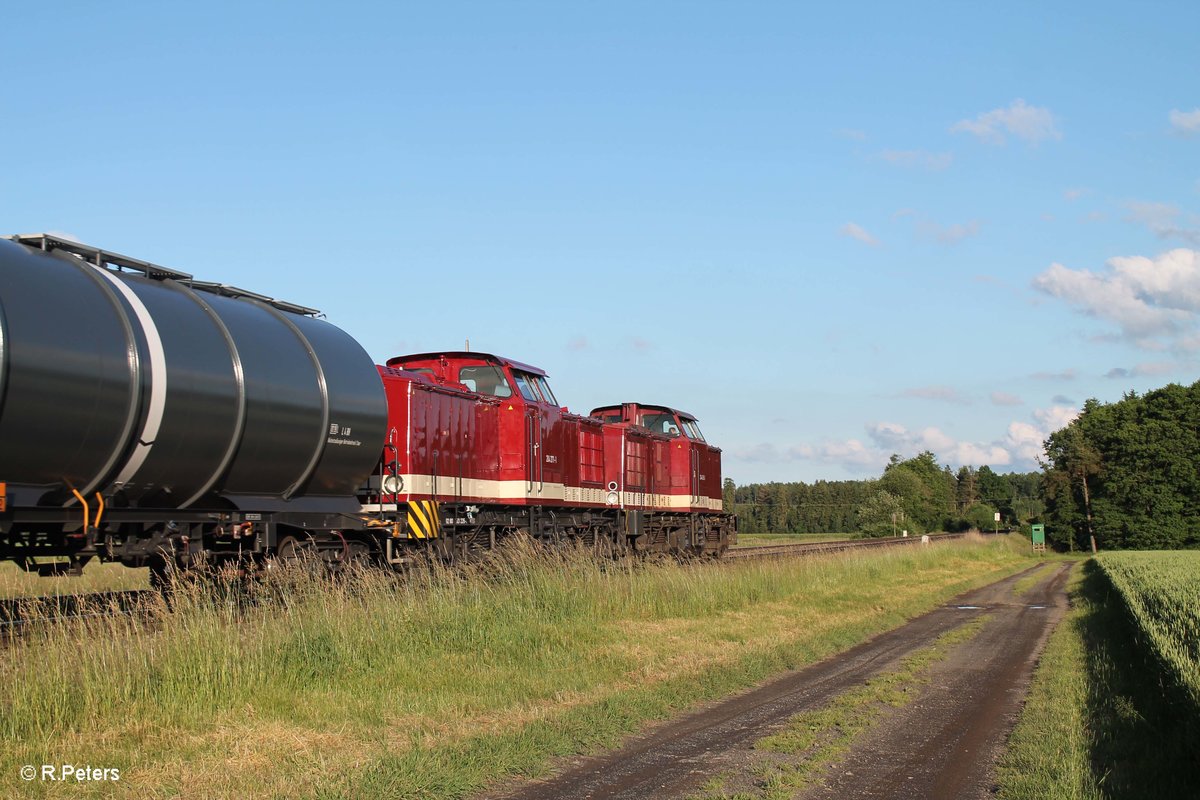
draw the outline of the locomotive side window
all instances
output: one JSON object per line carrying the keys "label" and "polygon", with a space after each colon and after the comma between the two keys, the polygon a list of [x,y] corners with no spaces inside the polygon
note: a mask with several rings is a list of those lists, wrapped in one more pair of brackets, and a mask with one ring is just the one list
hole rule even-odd
{"label": "locomotive side window", "polygon": [[544,376],[537,376],[535,380],[540,390],[543,397],[547,402],[557,406],[558,402],[550,388],[546,379]]}
{"label": "locomotive side window", "polygon": [[511,397],[512,391],[500,368],[488,365],[463,367],[459,369],[458,381],[472,391],[500,398],[506,398]]}
{"label": "locomotive side window", "polygon": [[540,402],[540,399],[529,376],[523,373],[518,372],[514,372],[514,379],[521,396],[526,400],[532,402]]}
{"label": "locomotive side window", "polygon": [[688,437],[695,440],[704,442],[705,440],[696,422],[692,420],[685,420],[683,423],[684,429]]}

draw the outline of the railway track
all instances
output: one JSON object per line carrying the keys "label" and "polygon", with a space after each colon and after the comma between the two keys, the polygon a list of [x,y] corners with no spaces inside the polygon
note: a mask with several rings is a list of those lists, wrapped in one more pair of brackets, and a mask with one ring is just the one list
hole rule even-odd
{"label": "railway track", "polygon": [[[68,594],[4,599],[0,600],[0,640],[11,637],[30,624],[105,617],[120,614],[131,614],[144,607],[147,599],[155,594],[154,590],[142,589],[82,594]],[[779,558],[921,544],[921,537],[846,540],[810,543],[795,543],[734,548],[724,553],[723,560],[735,560]],[[965,534],[960,533],[932,534],[929,541],[936,542],[962,538]]]}
{"label": "railway track", "polygon": [[30,624],[68,620],[106,617],[118,614],[131,614],[143,605],[147,598],[154,594],[153,590],[142,589],[81,594],[68,594],[4,599],[0,601],[0,641],[18,633]]}
{"label": "railway track", "polygon": [[[745,559],[772,558],[840,552],[854,550],[892,547],[919,544],[923,541],[921,536],[874,539],[863,539],[808,543],[795,543],[735,548],[729,550],[724,554],[723,559]],[[964,537],[966,533],[945,533],[929,535],[930,542],[946,541]]]}

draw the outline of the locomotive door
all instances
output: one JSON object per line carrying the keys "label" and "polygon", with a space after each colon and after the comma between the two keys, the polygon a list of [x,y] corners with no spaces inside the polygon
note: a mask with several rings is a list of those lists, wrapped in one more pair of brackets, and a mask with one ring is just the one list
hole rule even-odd
{"label": "locomotive door", "polygon": [[689,448],[691,455],[691,490],[690,505],[693,507],[700,505],[700,455],[697,448],[689,443]]}
{"label": "locomotive door", "polygon": [[526,409],[526,429],[527,455],[526,493],[529,498],[540,498],[544,489],[544,468],[542,415],[540,409],[535,405],[530,404]]}

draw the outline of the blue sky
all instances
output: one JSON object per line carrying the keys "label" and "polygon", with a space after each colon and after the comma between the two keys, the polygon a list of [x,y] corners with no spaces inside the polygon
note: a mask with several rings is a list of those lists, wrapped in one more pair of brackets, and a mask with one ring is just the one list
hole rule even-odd
{"label": "blue sky", "polygon": [[695,412],[736,482],[875,476],[890,454],[932,449],[944,463],[1032,470],[1040,441],[1091,396],[1105,400],[1198,376],[1200,276],[1200,3],[991,4],[793,3],[129,3],[39,4],[9,10],[0,63],[7,108],[0,130],[0,227],[6,232],[58,231],[101,247],[321,309],[376,357],[472,345],[547,368],[560,400],[576,411],[626,399],[671,404]]}

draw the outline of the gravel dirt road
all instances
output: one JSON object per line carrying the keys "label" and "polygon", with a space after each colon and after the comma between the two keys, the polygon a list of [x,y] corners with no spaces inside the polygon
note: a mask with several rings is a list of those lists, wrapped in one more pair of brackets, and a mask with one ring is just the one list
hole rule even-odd
{"label": "gravel dirt road", "polygon": [[714,776],[746,776],[760,756],[751,748],[756,741],[781,730],[792,715],[824,706],[831,699],[877,674],[894,669],[901,659],[972,618],[987,614],[988,621],[977,635],[954,648],[946,659],[931,667],[930,679],[913,702],[891,714],[855,742],[848,753],[824,773],[824,783],[812,786],[802,796],[808,798],[966,798],[991,796],[993,766],[1020,710],[1034,665],[1051,631],[1066,611],[1065,564],[1018,597],[1012,585],[1030,570],[965,594],[895,630],[877,636],[841,654],[659,726],[607,754],[564,763],[553,778],[487,792],[482,797],[510,800],[567,800],[571,798],[683,798],[703,795],[702,786]]}

